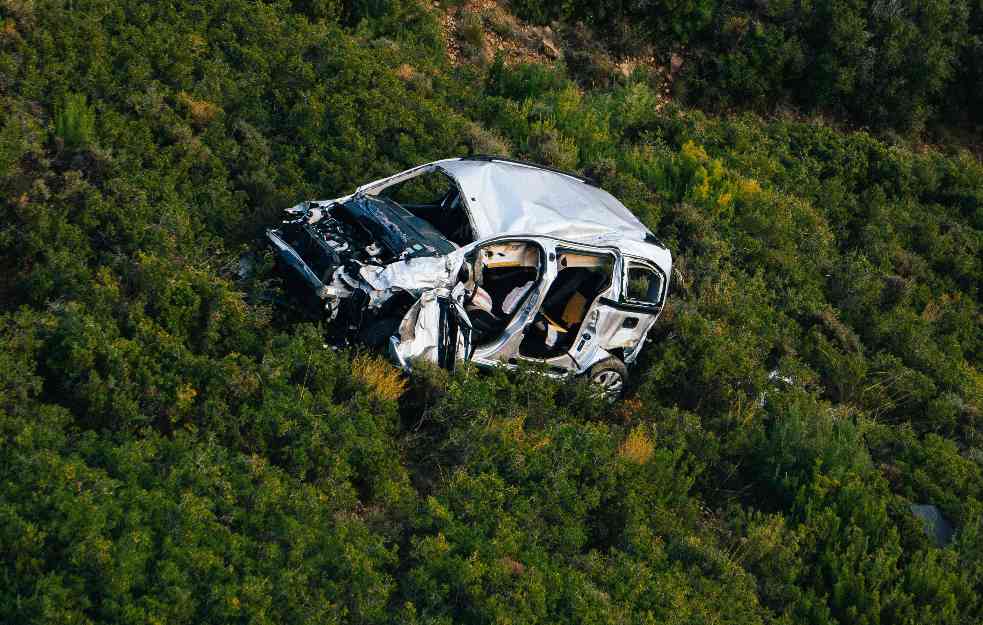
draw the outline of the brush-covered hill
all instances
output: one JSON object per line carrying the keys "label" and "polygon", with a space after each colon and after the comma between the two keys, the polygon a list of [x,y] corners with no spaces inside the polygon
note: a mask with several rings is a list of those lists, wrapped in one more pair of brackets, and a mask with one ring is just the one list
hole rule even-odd
{"label": "brush-covered hill", "polygon": [[[0,25],[0,623],[974,623],[983,612],[983,165],[970,149],[980,109],[981,5],[961,0],[838,3],[609,2],[421,4],[415,1],[258,0],[1,0]],[[614,406],[598,401],[581,385],[525,375],[420,369],[407,380],[377,356],[325,349],[318,326],[269,303],[280,287],[256,239],[286,205],[347,192],[357,184],[424,161],[471,152],[508,154],[590,174],[626,203],[675,253],[670,302],[635,370],[633,388]],[[929,537],[911,504],[935,505],[955,532],[943,547]],[[240,272],[242,254],[257,254],[252,273]]]}

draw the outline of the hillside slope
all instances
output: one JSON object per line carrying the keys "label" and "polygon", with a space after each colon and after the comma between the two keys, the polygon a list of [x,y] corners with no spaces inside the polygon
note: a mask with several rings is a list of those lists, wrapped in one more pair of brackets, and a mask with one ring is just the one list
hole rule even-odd
{"label": "hillside slope", "polygon": [[[555,29],[565,61],[481,53],[455,64],[447,55],[445,7],[399,2],[270,1],[3,0],[0,14],[0,622],[129,623],[487,622],[970,623],[983,614],[983,165],[971,153],[789,116],[764,118],[747,111],[717,117],[666,99],[666,66],[643,62],[597,74],[572,45],[576,14]],[[509,154],[592,175],[630,207],[675,253],[670,302],[635,370],[635,386],[615,406],[598,402],[578,383],[559,384],[537,376],[420,370],[407,382],[377,356],[325,350],[318,327],[268,303],[278,284],[263,254],[250,278],[239,277],[239,259],[286,205],[349,191],[358,183],[425,161],[471,151]],[[952,543],[936,547],[909,505],[935,504],[956,529]],[[449,34],[481,50],[490,17]]]}

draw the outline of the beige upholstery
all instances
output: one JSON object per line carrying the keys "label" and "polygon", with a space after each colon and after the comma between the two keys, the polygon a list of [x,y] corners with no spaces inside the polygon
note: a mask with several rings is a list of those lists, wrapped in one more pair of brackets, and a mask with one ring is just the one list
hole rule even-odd
{"label": "beige upholstery", "polygon": [[585,317],[587,310],[587,299],[579,292],[574,292],[568,301],[565,307],[561,318],[565,326],[569,328],[579,324]]}

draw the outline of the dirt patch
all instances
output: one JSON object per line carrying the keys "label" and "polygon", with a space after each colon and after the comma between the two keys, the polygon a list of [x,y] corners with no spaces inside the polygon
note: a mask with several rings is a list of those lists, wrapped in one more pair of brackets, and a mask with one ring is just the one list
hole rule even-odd
{"label": "dirt patch", "polygon": [[674,54],[670,63],[662,65],[654,55],[618,57],[610,54],[583,24],[571,25],[536,26],[523,22],[508,11],[506,2],[499,0],[468,0],[453,6],[443,7],[435,0],[432,7],[439,12],[441,28],[449,59],[454,66],[486,64],[500,54],[507,66],[529,63],[552,65],[563,59],[571,75],[586,87],[609,87],[616,82],[624,81],[640,68],[654,79],[653,84],[657,89],[660,109],[670,98],[672,81],[679,71],[682,58]]}
{"label": "dirt patch", "polygon": [[[562,57],[562,50],[557,37],[550,27],[542,27],[525,24],[503,8],[502,3],[492,0],[470,0],[458,6],[452,6],[441,12],[441,22],[443,35],[450,60],[456,66],[482,61],[486,62],[501,54],[506,65],[529,63],[551,64]],[[475,28],[480,29],[480,39],[473,34]],[[439,3],[434,1],[434,9],[441,10]]]}

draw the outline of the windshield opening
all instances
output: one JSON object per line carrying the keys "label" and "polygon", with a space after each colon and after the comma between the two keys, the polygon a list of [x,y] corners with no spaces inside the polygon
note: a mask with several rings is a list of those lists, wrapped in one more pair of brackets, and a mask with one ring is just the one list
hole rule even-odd
{"label": "windshield opening", "polygon": [[456,245],[463,246],[473,242],[475,238],[461,192],[455,182],[446,174],[435,170],[411,178],[386,188],[379,193],[379,197],[384,198],[396,203],[416,217],[425,221]]}
{"label": "windshield opening", "polygon": [[342,205],[341,217],[347,221],[368,232],[372,240],[379,243],[397,256],[447,255],[455,249],[455,245],[447,239],[429,223],[418,218],[394,201],[368,196],[357,196]]}

